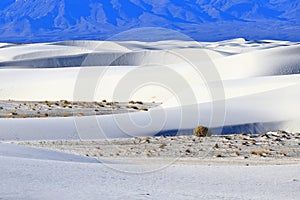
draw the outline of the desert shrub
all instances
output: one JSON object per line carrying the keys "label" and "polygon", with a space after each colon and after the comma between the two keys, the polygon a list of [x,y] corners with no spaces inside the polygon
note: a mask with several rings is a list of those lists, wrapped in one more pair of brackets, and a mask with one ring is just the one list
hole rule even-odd
{"label": "desert shrub", "polygon": [[200,137],[206,137],[211,136],[212,133],[211,132],[207,127],[203,126],[199,126],[195,128],[193,133],[194,133],[195,136]]}
{"label": "desert shrub", "polygon": [[142,107],[138,110],[144,111],[148,111],[148,109],[144,107]]}

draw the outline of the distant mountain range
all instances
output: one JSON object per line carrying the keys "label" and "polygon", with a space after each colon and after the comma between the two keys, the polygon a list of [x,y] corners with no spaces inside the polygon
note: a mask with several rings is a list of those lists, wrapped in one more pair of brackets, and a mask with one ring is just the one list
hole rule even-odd
{"label": "distant mountain range", "polygon": [[[300,2],[293,0],[257,0],[255,1],[245,0],[130,0],[0,0],[0,41],[19,42],[26,42],[49,41],[79,39],[107,39],[117,33],[135,28],[148,27],[161,27],[179,31],[196,40],[210,41],[241,37],[249,39],[278,39],[285,40],[300,41]],[[132,39],[145,40],[155,40],[149,33],[137,38],[134,35]],[[166,34],[165,39],[172,39],[172,36]]]}

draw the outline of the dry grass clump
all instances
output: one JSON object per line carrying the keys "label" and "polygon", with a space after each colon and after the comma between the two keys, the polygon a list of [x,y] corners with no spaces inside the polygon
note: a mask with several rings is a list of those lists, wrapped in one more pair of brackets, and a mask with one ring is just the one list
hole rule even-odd
{"label": "dry grass clump", "polygon": [[111,106],[115,103],[112,102],[106,102],[106,106]]}
{"label": "dry grass clump", "polygon": [[185,152],[186,154],[190,154],[191,152],[191,150],[190,149],[186,149]]}
{"label": "dry grass clump", "polygon": [[250,154],[255,155],[261,156],[265,156],[271,153],[269,152],[271,151],[269,151],[265,149],[259,149],[255,150],[252,150],[250,153]]}
{"label": "dry grass clump", "polygon": [[283,151],[283,150],[278,153],[278,154],[282,156],[287,156],[287,155],[286,151]]}
{"label": "dry grass clump", "polygon": [[102,102],[96,102],[96,103],[99,107],[103,107],[104,105],[103,106]]}
{"label": "dry grass clump", "polygon": [[75,115],[77,116],[84,116],[84,113],[82,112],[80,112]]}
{"label": "dry grass clump", "polygon": [[7,118],[14,118],[18,116],[18,113],[14,112],[10,112],[6,117]]}
{"label": "dry grass clump", "polygon": [[222,153],[219,152],[215,154],[214,157],[223,157]]}
{"label": "dry grass clump", "polygon": [[162,144],[158,147],[162,149],[165,148],[167,145],[163,143],[164,144]]}
{"label": "dry grass clump", "polygon": [[65,117],[69,117],[71,115],[67,113],[62,113],[62,115],[60,116]]}
{"label": "dry grass clump", "polygon": [[239,156],[240,154],[240,152],[236,150],[236,151],[233,152],[234,155]]}
{"label": "dry grass clump", "polygon": [[138,110],[140,109],[136,106],[127,106],[127,108],[137,110]]}
{"label": "dry grass clump", "polygon": [[28,117],[24,115],[20,115],[12,116],[14,115],[9,115],[5,117],[8,118],[26,118]]}
{"label": "dry grass clump", "polygon": [[141,101],[135,101],[131,100],[127,102],[130,104],[138,104],[142,105],[144,103]]}
{"label": "dry grass clump", "polygon": [[212,135],[211,131],[206,127],[204,126],[199,126],[195,128],[194,131],[194,135],[198,137],[207,137]]}
{"label": "dry grass clump", "polygon": [[156,152],[156,150],[154,149],[147,149],[145,153],[147,156],[151,156],[152,154]]}
{"label": "dry grass clump", "polygon": [[139,143],[150,143],[150,138],[148,137],[146,137],[140,140],[142,141]]}
{"label": "dry grass clump", "polygon": [[73,104],[72,106],[72,102],[65,100],[61,100],[60,102],[62,106],[62,107],[67,108],[65,107],[72,108]]}
{"label": "dry grass clump", "polygon": [[142,108],[139,108],[139,110],[144,111],[148,111],[148,109],[144,107],[140,107]]}
{"label": "dry grass clump", "polygon": [[8,113],[10,114],[8,115],[15,116],[19,114],[15,112],[11,112],[12,113]]}
{"label": "dry grass clump", "polygon": [[120,156],[121,152],[120,150],[116,151],[115,154],[116,156]]}

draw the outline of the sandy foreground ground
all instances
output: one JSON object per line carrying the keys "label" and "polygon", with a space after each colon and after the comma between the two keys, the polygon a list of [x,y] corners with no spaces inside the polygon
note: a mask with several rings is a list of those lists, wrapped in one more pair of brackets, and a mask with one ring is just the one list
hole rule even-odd
{"label": "sandy foreground ground", "polygon": [[147,103],[140,101],[118,102],[108,102],[105,100],[92,102],[59,100],[60,101],[15,101],[9,100],[7,101],[0,101],[0,118],[34,118],[57,117],[84,116],[97,115],[102,115],[133,112],[140,111],[147,111],[151,108],[160,105],[160,103]]}
{"label": "sandy foreground ground", "polygon": [[218,165],[253,165],[276,164],[300,164],[300,133],[290,133],[279,131],[275,132],[269,132],[262,134],[249,135],[245,134],[241,134],[221,136],[203,137],[190,136],[156,137],[150,137],[123,139],[70,141],[34,141],[12,142],[15,144],[33,147],[51,149],[94,158],[139,163],[147,163],[168,164],[172,163],[185,164]]}
{"label": "sandy foreground ground", "polygon": [[154,163],[145,165],[128,163],[102,161],[101,163],[96,163],[92,160],[83,162],[67,161],[71,157],[64,154],[56,155],[56,158],[65,158],[60,161],[50,160],[39,150],[40,159],[25,158],[5,156],[0,156],[0,195],[2,199],[73,199],[89,199],[93,200],[104,199],[198,199],[202,199],[215,200],[219,199],[258,200],[262,199],[297,200],[300,194],[299,189],[300,183],[299,168],[300,164],[286,165],[235,166],[233,165],[219,166],[214,166],[186,164],[158,165]]}
{"label": "sandy foreground ground", "polygon": [[300,182],[299,170],[300,164],[300,134],[277,131],[254,135],[241,134],[205,137],[188,136],[156,137],[146,137],[122,139],[98,140],[88,140],[16,141],[3,143],[1,148],[10,149],[3,158],[0,150],[0,170],[6,172],[0,175],[1,180],[6,180],[0,185],[3,189],[2,197],[28,199],[32,198],[41,199],[65,198],[63,199],[142,199],[238,199],[242,200],[275,199],[281,200],[290,199],[298,199]]}

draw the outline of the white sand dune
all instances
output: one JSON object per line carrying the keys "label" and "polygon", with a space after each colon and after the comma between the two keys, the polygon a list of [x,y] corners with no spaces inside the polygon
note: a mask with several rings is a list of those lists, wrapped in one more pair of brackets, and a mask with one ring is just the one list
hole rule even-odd
{"label": "white sand dune", "polygon": [[300,45],[293,45],[291,46],[286,46],[262,50],[241,54],[225,57],[224,59],[216,60],[215,63],[222,78],[223,79],[237,79],[249,77],[260,76],[283,75],[296,74],[300,73],[299,65],[300,61],[299,54],[300,49]]}
{"label": "white sand dune", "polygon": [[101,162],[93,158],[84,157],[50,150],[32,148],[0,143],[0,194],[3,199],[72,199],[122,199],[126,198],[135,199],[218,199],[280,199],[296,200],[299,195],[300,176],[299,175],[299,164],[289,165],[261,165],[253,166],[231,165],[198,165],[187,161],[175,164],[169,163],[165,160],[144,160],[144,164],[102,160]]}
{"label": "white sand dune", "polygon": [[[116,163],[111,165],[111,167],[102,164],[52,160],[42,159],[35,159],[4,156],[0,156],[0,194],[3,199],[103,199],[177,199],[247,199],[288,199],[295,200],[299,195],[299,165],[249,166],[205,166],[189,164],[181,164],[173,165],[160,169],[160,165],[150,164],[123,164]],[[138,173],[133,174],[124,172],[127,170],[134,170]],[[139,173],[139,172],[147,171],[156,170],[151,173]],[[57,155],[57,159],[61,159],[61,155]],[[122,169],[123,171],[115,170]]]}
{"label": "white sand dune", "polygon": [[5,58],[0,62],[7,61],[24,60],[28,59],[41,58],[46,58],[55,56],[74,55],[79,54],[77,53],[90,52],[87,49],[78,47],[70,47],[72,46],[67,47],[63,46],[46,44],[47,43],[43,43],[39,44],[31,44],[15,45],[11,45],[13,46],[5,45],[8,47],[3,48],[3,46],[0,50],[0,54]]}
{"label": "white sand dune", "polygon": [[113,52],[119,51],[122,52],[129,52],[130,50],[124,46],[119,44],[115,42],[107,41],[94,41],[84,40],[80,40],[78,41],[68,41],[52,43],[50,44],[54,45],[63,46],[88,49],[94,51]]}
{"label": "white sand dune", "polygon": [[55,161],[72,162],[76,162],[85,163],[83,162],[92,163],[97,163],[101,162],[97,160],[92,158],[84,157],[66,153],[44,149],[39,149],[27,147],[1,143],[0,146],[0,157],[10,158],[18,160],[19,159],[33,159],[38,160]]}
{"label": "white sand dune", "polygon": [[254,133],[272,130],[300,131],[300,115],[299,110],[300,92],[300,44],[284,41],[247,41],[241,38],[221,42],[163,41],[149,43],[132,41],[113,42],[91,41],[73,41],[23,45],[0,43],[0,100],[70,100],[99,101],[103,99],[111,101],[123,101],[134,100],[163,102],[161,106],[151,109],[147,112],[138,112],[121,114],[73,117],[39,118],[0,118],[0,199],[173,199],[296,199],[299,195],[299,165],[269,165],[247,166],[227,164],[209,166],[190,162],[174,163],[165,158],[161,160],[142,159],[142,163],[101,160],[55,151],[18,146],[8,143],[12,140],[65,140],[119,138],[165,134],[191,134],[193,128],[199,124],[209,126],[215,134],[222,134],[242,132]]}
{"label": "white sand dune", "polygon": [[[243,126],[253,128],[250,130],[265,130],[280,129],[292,131],[299,131],[297,124],[300,120],[300,114],[298,114],[300,96],[299,92],[300,86],[300,44],[284,41],[249,41],[240,38],[236,39],[212,43],[201,43],[189,41],[177,41],[141,42],[130,41],[114,42],[90,41],[73,41],[52,43],[17,45],[1,44],[0,53],[0,99],[5,100],[76,100],[93,101],[105,99],[116,101],[127,101],[131,99],[162,102],[162,106],[149,112],[109,116],[36,119],[0,119],[0,139],[41,139],[86,138],[120,137],[154,135],[158,133],[180,129],[190,130],[199,124],[207,125],[212,128],[227,127],[222,131],[216,131],[228,134],[228,130],[241,130]],[[131,121],[131,125],[122,125],[116,118],[126,122]],[[220,118],[215,121],[211,118]]]}

